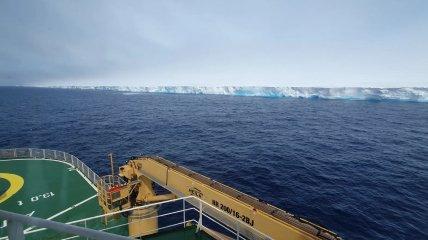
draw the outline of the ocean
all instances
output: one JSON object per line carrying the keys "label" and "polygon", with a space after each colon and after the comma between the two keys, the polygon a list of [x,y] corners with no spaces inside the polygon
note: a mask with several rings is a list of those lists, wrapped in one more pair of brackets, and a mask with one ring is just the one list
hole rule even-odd
{"label": "ocean", "polygon": [[283,209],[333,230],[346,239],[428,239],[428,102],[380,99],[356,100],[309,98],[209,95],[204,94],[126,93],[114,90],[96,90],[0,87],[0,148],[30,147],[62,150],[75,155],[101,175],[109,172],[107,154],[113,151],[119,163],[125,162],[130,156],[144,154],[161,156],[277,206]]}

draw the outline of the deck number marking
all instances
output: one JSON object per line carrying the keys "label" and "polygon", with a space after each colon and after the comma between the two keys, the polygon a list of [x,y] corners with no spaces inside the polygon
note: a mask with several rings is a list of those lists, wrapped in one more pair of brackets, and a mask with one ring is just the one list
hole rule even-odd
{"label": "deck number marking", "polygon": [[[37,195],[34,196],[29,198],[30,202],[35,203],[33,202],[38,202],[39,200],[51,198],[52,197],[56,195],[52,192],[48,192],[46,193],[45,193]],[[19,200],[18,202],[17,200],[17,205],[20,206],[24,205],[25,202],[28,202],[26,201]]]}
{"label": "deck number marking", "polygon": [[34,196],[30,198],[31,202],[36,202],[40,200],[41,199],[46,199],[54,196],[55,194],[53,192],[50,192],[46,193]]}
{"label": "deck number marking", "polygon": [[240,219],[245,223],[249,224],[250,226],[254,226],[254,220],[247,216],[239,212],[234,210],[234,209],[223,204],[218,202],[217,200],[212,200],[212,204],[216,207],[227,213]]}

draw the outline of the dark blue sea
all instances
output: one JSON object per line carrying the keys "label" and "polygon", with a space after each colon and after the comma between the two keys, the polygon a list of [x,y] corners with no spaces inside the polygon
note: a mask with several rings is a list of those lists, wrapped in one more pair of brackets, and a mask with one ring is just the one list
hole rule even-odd
{"label": "dark blue sea", "polygon": [[1,87],[0,92],[0,148],[29,147],[57,149],[74,154],[100,174],[106,174],[108,170],[107,154],[112,151],[121,163],[133,155],[145,154],[161,156],[243,191],[335,231],[345,239],[428,239],[428,103],[393,101],[366,101],[289,98],[238,97],[232,96],[147,93],[129,95],[115,91],[80,90]]}

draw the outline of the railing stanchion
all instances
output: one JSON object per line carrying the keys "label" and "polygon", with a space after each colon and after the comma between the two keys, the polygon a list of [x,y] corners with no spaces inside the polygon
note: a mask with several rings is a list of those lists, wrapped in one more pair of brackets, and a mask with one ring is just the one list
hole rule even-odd
{"label": "railing stanchion", "polygon": [[236,236],[237,238],[235,239],[239,240],[240,238],[240,233],[239,224],[239,220],[236,220],[236,224],[237,222],[236,227]]}
{"label": "railing stanchion", "polygon": [[203,209],[202,201],[199,199],[198,198],[199,202],[199,218],[197,226],[197,232],[201,229],[202,225],[202,220],[203,216],[202,207]]}
{"label": "railing stanchion", "polygon": [[184,198],[183,199],[183,223],[184,227],[183,225],[184,229],[186,226],[186,211],[185,207],[186,203],[185,205],[186,202]]}
{"label": "railing stanchion", "polygon": [[22,223],[21,223],[17,221],[8,221],[8,234],[9,240],[22,240],[26,239],[24,237],[23,227]]}
{"label": "railing stanchion", "polygon": [[[84,227],[87,228],[87,221],[85,219],[84,223]],[[86,240],[90,239],[87,237],[86,237]]]}

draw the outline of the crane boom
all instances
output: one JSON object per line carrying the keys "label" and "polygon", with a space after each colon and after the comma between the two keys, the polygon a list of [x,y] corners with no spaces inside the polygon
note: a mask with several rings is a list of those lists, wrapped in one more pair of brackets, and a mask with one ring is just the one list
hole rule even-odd
{"label": "crane boom", "polygon": [[[193,195],[217,208],[242,221],[249,227],[254,228],[270,237],[274,239],[326,239],[337,240],[341,238],[336,234],[320,226],[298,217],[249,195],[243,193],[200,174],[178,165],[160,157],[146,156],[133,157],[126,165],[120,167],[120,175],[129,179],[144,179],[146,184],[151,184],[147,180],[155,182],[175,195],[180,197]],[[224,223],[227,224],[227,219],[224,219]]]}

